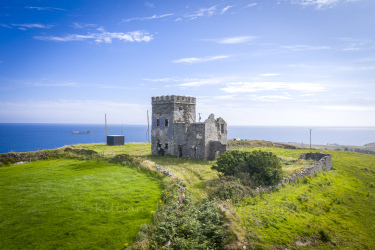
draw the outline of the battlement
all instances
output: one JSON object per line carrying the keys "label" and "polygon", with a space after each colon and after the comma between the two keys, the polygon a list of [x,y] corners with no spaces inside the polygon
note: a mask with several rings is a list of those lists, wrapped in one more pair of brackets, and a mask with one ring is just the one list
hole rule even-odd
{"label": "battlement", "polygon": [[155,104],[179,103],[188,104],[196,104],[196,99],[197,98],[188,96],[172,95],[166,95],[164,96],[160,96],[152,97],[152,102],[153,106]]}

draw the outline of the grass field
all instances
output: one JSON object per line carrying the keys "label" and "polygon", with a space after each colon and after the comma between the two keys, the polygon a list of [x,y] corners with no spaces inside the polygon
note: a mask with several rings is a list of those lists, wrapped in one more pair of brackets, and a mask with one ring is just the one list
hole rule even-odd
{"label": "grass field", "polygon": [[[233,199],[229,204],[222,201],[216,201],[219,206],[225,205],[230,211],[228,215],[232,220],[230,227],[235,231],[237,236],[243,236],[247,242],[247,249],[303,249],[308,248],[331,249],[337,248],[354,249],[375,249],[375,185],[375,157],[370,155],[343,151],[324,151],[332,155],[332,164],[335,170],[322,172],[293,184],[282,187],[278,190],[267,193],[262,193],[240,200]],[[210,168],[215,162],[186,159],[181,159],[170,156],[151,156],[149,143],[135,143],[122,146],[108,147],[102,144],[75,145],[71,147],[78,149],[82,148],[95,150],[103,156],[108,158],[118,154],[130,154],[148,166],[159,165],[174,173],[187,187],[187,197],[194,202],[189,204],[197,207],[204,198],[208,196],[210,186],[206,184],[218,177],[218,172]],[[243,151],[260,150],[272,152],[282,159],[283,172],[287,175],[310,164],[311,162],[296,161],[301,154],[311,151],[306,149],[289,149],[266,147],[260,147],[238,149]],[[132,242],[123,236],[119,236],[123,242]],[[155,193],[154,208],[157,201],[159,190]],[[33,166],[28,164],[23,166],[12,167],[8,169]],[[117,194],[109,199],[109,203],[116,199]],[[87,222],[82,221],[78,224],[87,226]],[[98,242],[89,246],[95,246],[102,247]],[[11,185],[12,181],[8,179],[8,184],[0,187]],[[36,214],[44,212],[35,208]],[[79,246],[88,246],[86,241]],[[71,208],[80,203],[72,203]],[[2,222],[1,229],[7,224]],[[91,187],[95,184],[86,183]],[[22,241],[27,245],[31,242]],[[122,168],[116,165],[112,168]],[[15,171],[12,176],[18,176]],[[124,232],[119,229],[119,235]],[[21,200],[16,197],[12,200]],[[185,214],[178,215],[183,218]],[[113,217],[113,221],[118,220]]]}
{"label": "grass field", "polygon": [[[374,186],[375,180],[375,156],[349,152],[341,152],[333,151],[332,155],[333,171],[324,171],[317,174],[296,184],[287,185],[276,192],[269,193],[238,202],[235,209],[241,220],[241,224],[245,229],[253,247],[271,249],[277,247],[298,247],[297,242],[318,248],[324,248],[375,249],[375,190]],[[279,156],[298,157],[301,150],[284,150],[267,148],[266,151],[271,151]]]}
{"label": "grass field", "polygon": [[[375,249],[375,186],[375,157],[370,155],[341,151],[324,151],[332,155],[332,164],[335,170],[322,172],[298,183],[284,186],[278,191],[259,195],[246,200],[234,202],[233,207],[240,221],[240,227],[244,230],[249,243],[249,248],[260,248],[271,249],[287,247],[296,248],[314,247],[319,248],[342,248]],[[192,197],[198,199],[207,195],[206,182],[217,177],[217,172],[211,169],[213,162],[165,157],[151,156],[149,150],[150,144],[143,144],[130,145],[116,149],[153,162],[156,165],[160,165],[173,172],[181,179],[185,181]],[[263,150],[272,152],[285,161],[282,161],[284,174],[288,174],[310,164],[310,162],[299,162],[293,163],[301,154],[310,150],[271,148],[247,148],[239,149],[244,151]]]}
{"label": "grass field", "polygon": [[158,181],[135,169],[105,162],[69,160],[61,159],[35,162],[22,165],[16,165],[0,168],[0,249],[122,249],[126,243],[130,245],[135,241],[136,235],[141,225],[147,223],[151,223],[151,211],[155,211],[162,191]]}

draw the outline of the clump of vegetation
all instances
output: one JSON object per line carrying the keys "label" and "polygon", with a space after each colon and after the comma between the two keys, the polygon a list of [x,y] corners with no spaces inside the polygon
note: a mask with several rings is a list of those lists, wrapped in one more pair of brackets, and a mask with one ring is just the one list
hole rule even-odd
{"label": "clump of vegetation", "polygon": [[225,176],[223,177],[218,179],[214,179],[208,182],[207,184],[208,190],[208,194],[210,198],[215,198],[220,200],[224,200],[229,199],[238,200],[242,199],[246,197],[253,196],[254,192],[250,187],[242,185],[239,180],[234,177],[230,176]]}
{"label": "clump of vegetation", "polygon": [[243,185],[249,186],[254,188],[260,185],[273,185],[278,183],[283,177],[283,173],[279,158],[271,152],[268,152],[257,150],[250,152],[246,152],[236,150],[228,151],[222,154],[218,157],[216,165],[211,168],[216,170],[226,176],[233,176],[239,179]]}
{"label": "clump of vegetation", "polygon": [[178,199],[179,194],[177,191],[179,188],[176,181],[166,181],[164,184],[166,189],[162,193],[162,199],[156,211],[151,211],[153,219],[153,225],[142,226],[138,236],[136,244],[132,246],[132,249],[159,249],[166,247],[173,249],[221,249],[224,247],[227,233],[223,225],[226,218],[213,201],[206,199],[202,201],[194,201],[187,196],[182,204]]}

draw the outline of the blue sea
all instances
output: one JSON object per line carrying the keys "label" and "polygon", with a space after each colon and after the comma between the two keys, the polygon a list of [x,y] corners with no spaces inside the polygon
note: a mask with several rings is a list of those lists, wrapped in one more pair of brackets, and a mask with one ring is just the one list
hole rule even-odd
{"label": "blue sea", "polygon": [[[58,148],[67,145],[87,143],[106,143],[105,126],[96,124],[22,124],[2,123],[0,126],[0,153],[15,152],[24,152]],[[245,139],[264,140],[276,142],[293,142],[309,144],[310,140],[310,129],[312,129],[312,144],[328,145],[326,144],[352,145],[361,146],[365,144],[375,142],[375,127],[305,127],[249,126],[228,126],[228,139],[238,138]],[[147,142],[147,125],[108,125],[108,135],[125,135],[125,142]],[[72,134],[72,131],[85,131],[90,130],[93,134]]]}

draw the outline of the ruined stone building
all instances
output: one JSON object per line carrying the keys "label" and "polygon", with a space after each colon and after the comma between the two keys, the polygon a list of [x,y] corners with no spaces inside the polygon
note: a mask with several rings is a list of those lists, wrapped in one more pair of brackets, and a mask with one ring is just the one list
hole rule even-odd
{"label": "ruined stone building", "polygon": [[181,157],[196,158],[204,160],[214,160],[220,154],[226,151],[227,139],[227,123],[221,118],[215,119],[213,113],[203,122],[196,122],[196,98],[192,97],[172,95],[152,97],[152,143],[151,150],[154,155],[162,155],[166,154]]}

